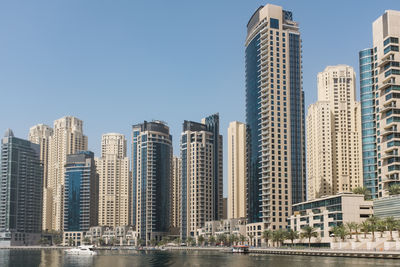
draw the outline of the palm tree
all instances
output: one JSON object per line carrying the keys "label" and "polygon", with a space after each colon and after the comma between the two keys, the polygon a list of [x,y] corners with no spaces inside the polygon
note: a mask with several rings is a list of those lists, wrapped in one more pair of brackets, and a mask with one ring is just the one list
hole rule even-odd
{"label": "palm tree", "polygon": [[371,195],[370,190],[365,187],[356,187],[358,188],[354,188],[353,191],[354,194],[360,194],[364,195],[364,199],[367,200],[371,199]]}
{"label": "palm tree", "polygon": [[372,215],[366,220],[369,222],[371,233],[372,231],[372,242],[375,242],[375,231],[376,231],[378,226],[379,218],[373,215]]}
{"label": "palm tree", "polygon": [[199,245],[203,246],[203,244],[205,240],[206,239],[202,236],[199,236],[198,239]]}
{"label": "palm tree", "polygon": [[215,243],[216,241],[214,236],[212,235],[208,238],[208,242],[213,245],[215,245]]}
{"label": "palm tree", "polygon": [[334,235],[340,237],[343,242],[344,242],[347,235],[348,235],[349,231],[347,231],[346,227],[342,225],[338,226],[334,226],[333,231]]}
{"label": "palm tree", "polygon": [[364,235],[364,239],[368,238],[366,236],[367,234],[370,230],[370,224],[368,220],[366,220],[364,221],[360,224],[360,228],[362,232],[363,230]]}
{"label": "palm tree", "polygon": [[392,234],[393,230],[397,229],[399,225],[398,226],[398,222],[393,218],[395,217],[389,216],[391,217],[386,217],[384,221],[388,231],[390,232],[390,241],[393,241],[393,236]]}
{"label": "palm tree", "polygon": [[239,239],[239,241],[241,242],[242,246],[243,244],[246,240],[246,237],[244,235],[240,234]]}
{"label": "palm tree", "polygon": [[354,222],[347,222],[346,225],[349,231],[349,233],[350,237],[348,238],[352,239],[352,229],[353,231],[356,227],[356,223]]}
{"label": "palm tree", "polygon": [[192,245],[194,241],[194,239],[190,236],[188,237],[187,237],[186,241],[188,246],[192,246]]}
{"label": "palm tree", "polygon": [[385,221],[381,220],[380,219],[377,223],[377,230],[381,233],[380,238],[383,238],[383,235],[386,230],[386,226]]}
{"label": "palm tree", "polygon": [[356,238],[356,242],[359,242],[359,238],[358,236],[359,232],[358,231],[360,228],[360,224],[356,223],[354,223],[353,228],[355,232]]}
{"label": "palm tree", "polygon": [[311,238],[314,237],[318,237],[318,233],[315,228],[307,225],[308,226],[305,226],[302,230],[303,232],[301,233],[301,237],[306,238],[308,238],[308,243],[310,248]]}
{"label": "palm tree", "polygon": [[89,244],[90,242],[90,238],[88,237],[84,237],[83,242],[85,244]]}
{"label": "palm tree", "polygon": [[390,186],[388,192],[389,190],[389,195],[396,195],[400,194],[400,184],[394,184]]}
{"label": "palm tree", "polygon": [[272,237],[272,233],[274,233],[270,230],[266,230],[262,233],[262,237],[265,241],[267,248],[269,245],[269,241]]}
{"label": "palm tree", "polygon": [[295,231],[291,229],[288,229],[285,234],[287,239],[291,240],[292,245],[293,247],[294,241],[294,240],[299,238],[299,234],[298,231]]}
{"label": "palm tree", "polygon": [[286,236],[284,230],[280,229],[279,229],[275,231],[273,231],[272,235],[272,239],[275,243],[276,241],[277,246],[280,246],[286,238]]}

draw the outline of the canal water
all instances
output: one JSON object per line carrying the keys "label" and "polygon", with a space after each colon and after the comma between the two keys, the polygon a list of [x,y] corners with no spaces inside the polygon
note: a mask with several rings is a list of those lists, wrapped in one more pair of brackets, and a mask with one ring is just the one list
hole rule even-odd
{"label": "canal water", "polygon": [[286,266],[293,267],[301,266],[310,267],[329,267],[346,266],[350,267],[357,266],[363,267],[388,266],[400,266],[400,260],[386,259],[353,258],[331,257],[293,256],[251,254],[243,255],[220,252],[196,251],[138,251],[102,251],[96,256],[78,256],[66,255],[62,250],[0,250],[0,267],[26,267],[34,266],[45,267],[78,267],[82,266],[111,267],[138,266],[215,266],[244,267],[248,266],[255,267],[259,266],[280,267]]}

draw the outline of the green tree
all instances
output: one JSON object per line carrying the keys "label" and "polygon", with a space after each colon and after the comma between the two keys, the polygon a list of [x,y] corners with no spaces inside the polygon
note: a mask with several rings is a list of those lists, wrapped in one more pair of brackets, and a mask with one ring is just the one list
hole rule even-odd
{"label": "green tree", "polygon": [[186,242],[188,246],[192,246],[192,245],[194,241],[193,237],[189,236],[188,238],[187,236]]}
{"label": "green tree", "polygon": [[381,220],[378,220],[377,225],[377,232],[378,230],[381,234],[380,237],[383,238],[383,235],[386,230],[386,226],[385,221]]}
{"label": "green tree", "polygon": [[370,226],[370,230],[372,234],[372,242],[375,242],[375,231],[376,231],[378,226],[379,218],[373,215],[372,215],[366,220],[368,221]]}
{"label": "green tree", "polygon": [[156,246],[157,242],[153,237],[150,241],[150,245],[152,246]]}
{"label": "green tree", "polygon": [[48,245],[49,244],[49,240],[46,238],[43,237],[38,241],[39,245]]}
{"label": "green tree", "polygon": [[212,245],[214,246],[216,242],[216,241],[215,237],[212,235],[208,238],[208,242]]}
{"label": "green tree", "polygon": [[364,234],[364,239],[368,238],[365,236],[369,233],[370,229],[370,224],[368,220],[363,221],[360,225],[360,228],[361,230]]}
{"label": "green tree", "polygon": [[139,238],[137,240],[137,244],[138,246],[142,246],[143,244],[143,239]]}
{"label": "green tree", "polygon": [[353,191],[354,194],[360,194],[364,195],[364,199],[366,200],[370,200],[371,198],[371,194],[369,190],[365,187],[356,187],[358,188],[354,188]]}
{"label": "green tree", "polygon": [[220,234],[218,235],[217,236],[217,241],[221,246],[221,242],[222,243],[225,245],[227,242],[226,243],[227,239],[225,234]]}
{"label": "green tree", "polygon": [[246,237],[244,235],[240,234],[239,239],[239,241],[241,242],[242,246],[246,240]]}
{"label": "green tree", "polygon": [[272,239],[277,246],[280,246],[286,238],[285,233],[285,231],[281,229],[277,229],[279,230],[273,231],[272,235]]}
{"label": "green tree", "polygon": [[267,248],[269,245],[269,240],[273,239],[272,238],[273,232],[270,230],[264,230],[262,234],[262,237],[265,241]]}
{"label": "green tree", "polygon": [[307,225],[302,230],[301,237],[309,239],[308,240],[309,248],[311,245],[311,238],[314,237],[318,237],[318,233],[315,228]]}
{"label": "green tree", "polygon": [[357,223],[353,222],[348,222],[345,224],[349,231],[349,235],[350,237],[348,238],[352,239],[352,231],[355,230],[356,226]]}
{"label": "green tree", "polygon": [[359,242],[359,237],[358,237],[360,226],[361,228],[360,224],[356,223],[354,223],[353,227],[355,234],[356,238],[356,242]]}
{"label": "green tree", "polygon": [[250,246],[253,246],[253,241],[254,235],[250,234],[248,235]]}
{"label": "green tree", "polygon": [[299,234],[298,231],[294,231],[293,229],[288,229],[285,234],[287,239],[291,240],[292,247],[294,243],[294,240],[299,238]]}
{"label": "green tree", "polygon": [[103,238],[99,238],[98,240],[99,246],[103,246],[105,243],[104,239]]}
{"label": "green tree", "polygon": [[68,239],[68,244],[69,246],[73,246],[74,244],[74,240],[71,238]]}
{"label": "green tree", "polygon": [[390,236],[390,241],[393,241],[393,236],[392,232],[398,228],[399,226],[398,222],[394,219],[394,217],[390,216],[392,217],[387,217],[385,218],[385,222],[388,232],[389,230]]}
{"label": "green tree", "polygon": [[339,225],[341,226],[334,226],[333,229],[333,233],[334,233],[336,237],[338,237],[343,241],[345,241],[346,236],[350,233],[349,232],[344,225]]}
{"label": "green tree", "polygon": [[55,245],[60,245],[62,243],[62,239],[61,236],[57,235],[55,236],[53,236],[53,241]]}
{"label": "green tree", "polygon": [[388,192],[389,190],[389,195],[396,195],[400,194],[400,184],[394,184],[390,186]]}
{"label": "green tree", "polygon": [[88,237],[84,237],[83,242],[85,244],[90,244],[90,238]]}
{"label": "green tree", "polygon": [[205,239],[201,234],[198,238],[198,242],[200,246],[203,246],[203,244],[205,240]]}

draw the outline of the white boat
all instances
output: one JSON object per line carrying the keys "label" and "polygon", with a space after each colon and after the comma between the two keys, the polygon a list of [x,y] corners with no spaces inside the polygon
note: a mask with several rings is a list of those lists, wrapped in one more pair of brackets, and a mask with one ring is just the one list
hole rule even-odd
{"label": "white boat", "polygon": [[97,255],[97,253],[98,252],[94,251],[94,246],[92,245],[81,245],[83,246],[79,246],[76,248],[72,248],[64,251],[69,255]]}
{"label": "white boat", "polygon": [[246,245],[235,245],[237,246],[232,246],[232,252],[235,253],[248,253],[249,251],[249,247]]}

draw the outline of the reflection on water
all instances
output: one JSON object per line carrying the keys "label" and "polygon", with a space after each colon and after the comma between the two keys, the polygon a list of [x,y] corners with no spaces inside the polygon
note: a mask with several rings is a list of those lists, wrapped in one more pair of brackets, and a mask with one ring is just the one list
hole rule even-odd
{"label": "reflection on water", "polygon": [[254,254],[242,255],[218,252],[192,251],[188,252],[182,251],[173,251],[175,252],[163,251],[100,251],[98,256],[65,255],[64,251],[58,250],[0,250],[0,266],[27,267],[33,266],[46,267],[81,267],[85,266],[108,267],[139,266],[155,266],[159,267],[166,266],[223,266],[236,267],[257,266],[281,267],[286,266],[295,267],[299,266],[316,267],[326,267],[347,266],[351,267],[360,266],[364,267],[375,266],[400,266],[400,260],[382,259],[352,258],[328,257],[294,256],[264,255]]}

